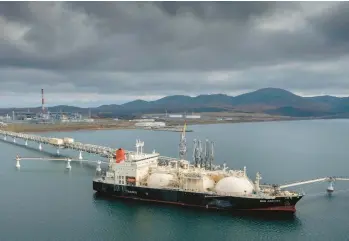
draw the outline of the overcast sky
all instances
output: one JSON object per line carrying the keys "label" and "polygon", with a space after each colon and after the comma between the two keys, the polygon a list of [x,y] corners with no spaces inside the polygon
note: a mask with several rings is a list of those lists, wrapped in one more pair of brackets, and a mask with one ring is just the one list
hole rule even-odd
{"label": "overcast sky", "polygon": [[151,3],[99,2],[0,2],[0,45],[0,107],[15,106],[39,106],[41,102],[40,92],[41,88],[45,89],[47,105],[66,104],[82,106],[93,106],[106,103],[121,103],[140,98],[150,100],[173,94],[193,95],[219,93],[234,95],[267,87],[283,88],[302,95],[349,95],[349,4],[345,2],[228,2],[156,2]]}

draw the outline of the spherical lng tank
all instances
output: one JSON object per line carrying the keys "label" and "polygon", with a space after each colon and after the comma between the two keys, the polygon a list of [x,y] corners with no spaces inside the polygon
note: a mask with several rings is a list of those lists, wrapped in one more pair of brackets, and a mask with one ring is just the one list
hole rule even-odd
{"label": "spherical lng tank", "polygon": [[147,184],[150,187],[156,188],[160,188],[169,186],[171,182],[175,180],[174,176],[172,174],[160,173],[153,173],[148,177]]}
{"label": "spherical lng tank", "polygon": [[226,177],[220,180],[216,185],[215,189],[217,193],[219,193],[228,195],[230,194],[235,195],[246,194],[250,194],[253,192],[254,188],[253,184],[247,179],[242,177],[236,177],[230,176],[232,177]]}

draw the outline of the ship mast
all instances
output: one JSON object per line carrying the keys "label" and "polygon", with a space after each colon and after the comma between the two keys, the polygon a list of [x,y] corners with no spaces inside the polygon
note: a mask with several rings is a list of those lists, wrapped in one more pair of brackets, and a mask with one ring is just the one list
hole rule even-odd
{"label": "ship mast", "polygon": [[205,149],[204,164],[204,168],[207,169],[209,160],[209,142],[207,138],[205,144]]}
{"label": "ship mast", "polygon": [[187,148],[186,145],[186,140],[185,136],[186,128],[186,123],[185,121],[183,128],[183,130],[180,137],[179,150],[179,156],[180,160],[184,160],[186,157]]}
{"label": "ship mast", "polygon": [[213,165],[214,159],[214,142],[212,141],[210,142],[211,146],[210,152],[209,155],[210,155],[209,158],[209,169],[212,170],[213,168],[212,163]]}
{"label": "ship mast", "polygon": [[211,170],[213,169],[214,153],[214,144],[213,142],[206,139],[205,145],[203,149],[201,140],[198,140],[194,139],[193,154],[194,167],[200,167],[206,169]]}
{"label": "ship mast", "polygon": [[199,140],[194,139],[193,157],[195,167],[198,167],[200,163],[200,151]]}
{"label": "ship mast", "polygon": [[200,139],[198,142],[198,161],[201,169],[203,166],[203,160],[204,156],[203,152],[202,143]]}
{"label": "ship mast", "polygon": [[213,142],[206,139],[205,152],[205,169],[212,170],[212,164],[214,160],[214,147]]}
{"label": "ship mast", "polygon": [[197,167],[197,163],[198,165],[197,160],[197,141],[195,138],[193,141],[193,155],[192,157],[194,162],[194,166]]}

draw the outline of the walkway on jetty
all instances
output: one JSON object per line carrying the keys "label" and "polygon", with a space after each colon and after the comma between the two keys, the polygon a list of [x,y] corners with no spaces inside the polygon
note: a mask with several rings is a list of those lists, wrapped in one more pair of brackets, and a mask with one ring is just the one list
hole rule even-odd
{"label": "walkway on jetty", "polygon": [[[18,139],[24,141],[24,146],[28,146],[29,141],[38,143],[38,149],[42,151],[42,145],[46,144],[57,148],[57,155],[60,149],[69,149],[81,152],[79,153],[79,159],[83,159],[82,156],[82,152],[92,153],[101,157],[108,158],[115,158],[115,155],[117,148],[114,148],[96,145],[77,142],[70,138],[62,138],[64,139],[49,137],[44,137],[36,135],[8,131],[0,130],[0,135],[2,135],[4,141],[7,141],[9,137],[12,138],[13,143],[17,143]],[[168,157],[164,156],[160,156],[158,160],[164,161],[168,161],[175,160],[175,158]],[[131,154],[136,152],[124,150],[125,152]]]}

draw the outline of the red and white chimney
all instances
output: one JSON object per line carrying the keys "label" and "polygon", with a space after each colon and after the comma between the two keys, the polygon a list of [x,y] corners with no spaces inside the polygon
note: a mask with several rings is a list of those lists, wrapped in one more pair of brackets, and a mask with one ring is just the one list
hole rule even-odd
{"label": "red and white chimney", "polygon": [[42,101],[42,113],[45,113],[45,109],[44,104],[45,103],[44,98],[44,89],[41,89]]}

